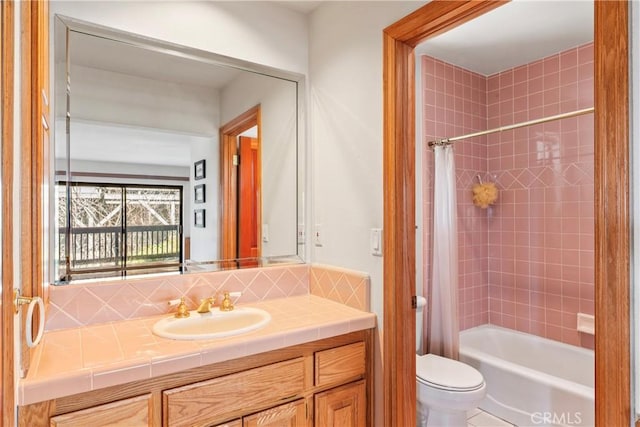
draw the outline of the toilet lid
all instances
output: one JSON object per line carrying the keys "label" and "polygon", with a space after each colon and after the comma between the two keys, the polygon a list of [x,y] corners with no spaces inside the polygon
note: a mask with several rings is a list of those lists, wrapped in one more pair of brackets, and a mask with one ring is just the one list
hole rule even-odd
{"label": "toilet lid", "polygon": [[451,390],[468,391],[475,390],[483,386],[484,382],[482,374],[474,368],[461,362],[454,360],[431,354],[416,357],[416,373],[417,381],[440,389]]}

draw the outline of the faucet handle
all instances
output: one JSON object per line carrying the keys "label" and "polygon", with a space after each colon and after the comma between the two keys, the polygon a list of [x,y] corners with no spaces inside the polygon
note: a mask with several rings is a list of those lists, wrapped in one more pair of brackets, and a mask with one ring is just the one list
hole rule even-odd
{"label": "faucet handle", "polygon": [[243,292],[232,292],[224,291],[224,296],[222,301],[220,305],[220,310],[223,311],[232,311],[234,308],[233,302],[231,300],[232,297],[237,298],[241,296]]}
{"label": "faucet handle", "polygon": [[185,302],[185,297],[180,297],[182,298],[178,299],[171,300],[167,303],[171,306],[176,305],[178,305],[177,310],[177,311],[174,315],[174,317],[179,318],[185,318],[190,316],[190,314]]}

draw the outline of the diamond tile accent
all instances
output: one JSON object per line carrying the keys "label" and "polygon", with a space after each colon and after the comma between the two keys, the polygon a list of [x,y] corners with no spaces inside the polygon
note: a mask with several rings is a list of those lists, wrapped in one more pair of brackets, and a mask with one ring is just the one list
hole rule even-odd
{"label": "diamond tile accent", "polygon": [[321,296],[363,311],[369,311],[370,301],[370,278],[368,274],[355,271],[317,264],[312,264],[311,269],[310,293],[314,295]]}
{"label": "diamond tile accent", "polygon": [[219,294],[224,290],[244,292],[237,302],[245,303],[310,294],[311,281],[320,295],[363,310],[367,309],[369,302],[368,275],[341,269],[317,269],[313,272],[308,264],[289,266],[282,266],[234,271],[213,272],[167,277],[120,281],[100,281],[62,287],[51,287],[46,326],[47,331],[164,314],[173,310],[166,302],[185,295],[188,306],[195,307],[203,298]]}
{"label": "diamond tile accent", "polygon": [[45,329],[49,331],[164,314],[175,310],[166,303],[170,300],[185,296],[188,305],[195,308],[202,298],[213,296],[225,290],[244,292],[237,302],[248,303],[270,299],[309,294],[310,266],[305,264],[286,266],[276,266],[235,271],[196,273],[166,277],[90,282],[74,285],[51,287]]}

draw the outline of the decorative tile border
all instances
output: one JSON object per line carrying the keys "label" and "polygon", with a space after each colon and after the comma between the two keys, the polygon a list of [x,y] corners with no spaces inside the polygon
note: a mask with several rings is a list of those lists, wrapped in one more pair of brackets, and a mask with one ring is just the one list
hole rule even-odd
{"label": "decorative tile border", "polygon": [[237,303],[249,303],[266,300],[311,294],[329,299],[363,311],[369,311],[370,278],[367,274],[330,266],[301,264],[295,265],[166,276],[118,281],[101,281],[65,286],[50,286],[45,329],[51,331],[165,314],[176,309],[168,305],[168,301],[184,296],[188,307],[196,308],[201,299],[226,291],[242,291],[242,296],[238,298]]}
{"label": "decorative tile border", "polygon": [[370,277],[368,274],[351,270],[336,267],[317,264],[312,264],[311,268],[309,288],[311,294],[332,300],[363,311],[369,311],[370,303]]}
{"label": "decorative tile border", "polygon": [[45,330],[49,331],[164,314],[176,309],[168,305],[169,300],[185,297],[187,305],[191,308],[196,308],[201,299],[213,296],[223,291],[242,291],[242,296],[238,298],[237,303],[249,303],[264,300],[309,294],[309,264],[296,265],[179,275],[117,281],[92,282],[66,286],[50,286]]}

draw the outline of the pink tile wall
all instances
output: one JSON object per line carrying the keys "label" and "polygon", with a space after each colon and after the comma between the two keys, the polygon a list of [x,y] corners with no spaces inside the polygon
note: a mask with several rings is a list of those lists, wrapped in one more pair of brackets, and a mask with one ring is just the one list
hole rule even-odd
{"label": "pink tile wall", "polygon": [[[469,196],[472,187],[477,181],[477,174],[484,180],[486,173],[486,158],[487,154],[486,137],[478,137],[455,146],[456,178],[457,182],[459,258],[459,317],[460,327],[464,329],[488,322],[487,287],[487,225],[486,212],[474,207]],[[425,142],[438,138],[474,132],[486,129],[486,77],[426,56],[422,56],[424,99],[423,109],[425,116],[424,128]],[[423,165],[430,165],[425,168],[423,190],[423,206],[424,242],[430,242],[433,186],[432,176],[433,152],[426,148],[423,152]],[[424,275],[424,294],[428,295],[431,251],[429,244],[424,244],[425,250],[423,255]]]}
{"label": "pink tile wall", "polygon": [[[593,347],[593,337],[576,332],[576,313],[594,314],[594,197],[593,114],[588,114],[488,136],[487,168],[501,189],[500,200],[488,222],[489,246],[489,321],[494,324],[572,344]],[[488,77],[488,128],[576,110],[593,106],[593,45],[588,44]]]}
{"label": "pink tile wall", "polygon": [[370,307],[370,277],[368,274],[326,265],[314,264],[311,267],[309,281],[309,292],[314,295],[329,299],[362,311],[369,311]]}
{"label": "pink tile wall", "polygon": [[[589,115],[562,120],[459,142],[455,144],[458,188],[459,266],[459,317],[461,330],[487,322],[573,344],[593,348],[593,337],[576,332],[576,312],[593,313],[594,290],[593,253],[594,230],[593,203],[593,116]],[[588,44],[488,77],[481,76],[429,57],[422,57],[424,98],[424,128],[425,142],[438,137],[454,136],[593,106],[593,44]],[[486,210],[472,206],[469,191],[477,174],[496,183],[500,190],[498,203]],[[424,241],[429,243],[432,202],[432,152],[426,148],[423,154],[424,173],[423,207]],[[424,244],[425,287],[428,282],[430,251]]]}
{"label": "pink tile wall", "polygon": [[188,307],[195,310],[201,299],[228,291],[241,291],[242,295],[236,301],[241,304],[280,298],[311,294],[332,300],[363,311],[370,311],[370,279],[368,274],[332,266],[300,264],[296,265],[213,272],[183,275],[162,276],[142,279],[101,281],[63,286],[51,286],[50,291],[45,330],[49,331],[152,316],[173,312],[177,308],[168,306],[167,301],[185,296]]}
{"label": "pink tile wall", "polygon": [[50,286],[49,302],[47,305],[46,330],[63,329],[122,320],[158,315],[174,311],[175,307],[168,306],[167,301],[185,296],[189,309],[195,309],[203,298],[210,297],[223,291],[241,291],[242,295],[238,298],[237,303],[249,303],[257,301],[309,294],[309,265],[301,265],[282,266],[192,274],[163,276],[141,279],[94,282],[64,286]]}

